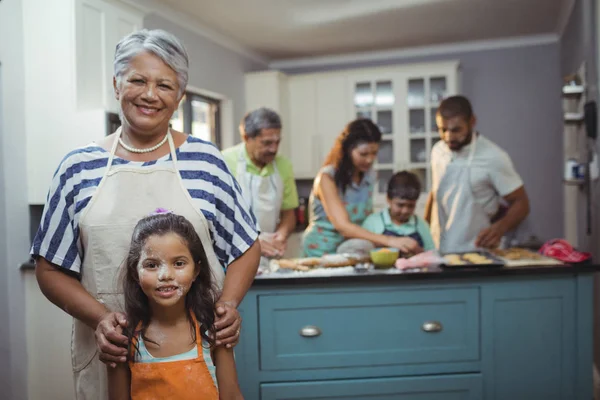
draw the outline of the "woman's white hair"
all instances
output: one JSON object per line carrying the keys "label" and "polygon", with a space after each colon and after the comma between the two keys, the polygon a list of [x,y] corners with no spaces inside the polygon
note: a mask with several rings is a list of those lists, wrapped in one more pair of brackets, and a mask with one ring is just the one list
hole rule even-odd
{"label": "woman's white hair", "polygon": [[163,30],[151,30],[143,29],[122,38],[116,47],[115,55],[113,64],[115,77],[118,85],[120,85],[121,79],[129,68],[131,60],[142,52],[150,52],[158,57],[177,73],[179,88],[179,95],[183,94],[187,86],[189,65],[189,61],[186,49],[180,41],[173,35]]}

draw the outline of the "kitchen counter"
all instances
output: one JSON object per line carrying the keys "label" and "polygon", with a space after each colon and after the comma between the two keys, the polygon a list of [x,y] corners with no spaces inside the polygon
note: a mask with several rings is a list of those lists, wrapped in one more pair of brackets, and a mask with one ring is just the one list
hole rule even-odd
{"label": "kitchen counter", "polygon": [[575,265],[541,265],[506,267],[461,268],[457,269],[438,267],[432,267],[424,269],[405,271],[401,271],[395,268],[385,269],[374,269],[367,271],[357,271],[352,267],[332,268],[326,269],[322,268],[306,272],[287,270],[282,270],[257,276],[254,281],[254,286],[260,287],[278,284],[288,285],[322,283],[327,284],[333,283],[388,282],[448,279],[471,279],[502,276],[541,276],[559,274],[570,274],[591,273],[600,271],[600,264],[587,263]]}
{"label": "kitchen counter", "polygon": [[415,272],[388,270],[357,272],[348,267],[329,271],[285,272],[258,276],[240,307],[244,322],[240,342],[236,349],[236,360],[241,387],[246,400],[373,398],[409,398],[483,400],[546,399],[592,399],[593,359],[593,273],[600,270],[600,264],[569,266],[535,266],[449,270],[436,268]]}

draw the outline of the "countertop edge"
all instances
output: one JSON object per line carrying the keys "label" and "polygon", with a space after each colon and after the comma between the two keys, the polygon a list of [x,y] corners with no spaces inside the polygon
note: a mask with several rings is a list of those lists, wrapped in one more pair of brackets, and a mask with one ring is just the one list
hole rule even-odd
{"label": "countertop edge", "polygon": [[317,276],[263,277],[258,276],[254,279],[253,287],[261,287],[277,285],[317,284],[334,283],[392,282],[403,281],[427,281],[447,279],[467,279],[493,277],[528,276],[543,276],[573,274],[583,274],[600,272],[600,264],[583,264],[583,265],[537,266],[492,268],[486,269],[482,268],[454,270],[443,269],[438,271],[410,272],[393,274],[361,272],[350,275]]}

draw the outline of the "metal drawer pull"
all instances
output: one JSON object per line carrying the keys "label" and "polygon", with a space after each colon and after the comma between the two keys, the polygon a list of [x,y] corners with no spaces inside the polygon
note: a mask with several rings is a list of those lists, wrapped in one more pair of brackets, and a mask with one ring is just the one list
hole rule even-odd
{"label": "metal drawer pull", "polygon": [[424,331],[429,333],[433,333],[442,331],[443,327],[441,323],[437,321],[428,321],[423,324],[422,329]]}
{"label": "metal drawer pull", "polygon": [[301,336],[306,337],[315,337],[320,336],[322,332],[321,331],[318,327],[309,325],[303,328],[299,332]]}

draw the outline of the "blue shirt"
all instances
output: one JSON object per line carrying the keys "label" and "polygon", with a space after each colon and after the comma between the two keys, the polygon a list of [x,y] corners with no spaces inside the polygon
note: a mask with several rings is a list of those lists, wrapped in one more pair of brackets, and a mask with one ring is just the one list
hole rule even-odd
{"label": "blue shirt", "polygon": [[423,242],[424,251],[433,250],[436,248],[435,247],[432,236],[430,232],[429,226],[425,220],[415,215],[410,218],[408,222],[399,225],[392,221],[389,211],[389,208],[372,214],[366,218],[362,225],[363,228],[371,232],[378,234],[382,234],[387,230],[395,233],[399,236],[407,236],[414,233],[419,233]]}

